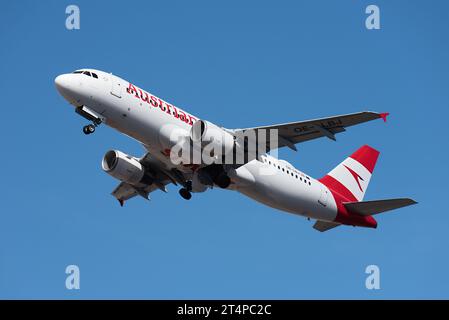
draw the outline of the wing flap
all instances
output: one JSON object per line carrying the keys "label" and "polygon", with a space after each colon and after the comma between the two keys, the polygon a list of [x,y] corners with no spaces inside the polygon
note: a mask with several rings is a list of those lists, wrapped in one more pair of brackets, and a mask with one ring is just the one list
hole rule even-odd
{"label": "wing flap", "polygon": [[163,181],[165,182],[155,183],[142,188],[139,188],[124,182],[121,182],[114,190],[111,194],[119,201],[121,205],[127,200],[139,195],[145,199],[149,200],[149,196],[151,192],[155,191],[156,189],[160,189],[165,192],[167,191],[165,186],[172,181]]}
{"label": "wing flap", "polygon": [[343,203],[347,210],[351,211],[351,212],[366,216],[369,215],[373,215],[403,207],[413,205],[418,203],[412,199],[406,198],[399,198],[397,199],[376,200],[372,201],[350,202]]}
{"label": "wing flap", "polygon": [[114,190],[111,194],[117,199],[120,201],[125,201],[137,195],[138,194],[135,188],[129,184],[125,183],[126,182],[121,182]]}

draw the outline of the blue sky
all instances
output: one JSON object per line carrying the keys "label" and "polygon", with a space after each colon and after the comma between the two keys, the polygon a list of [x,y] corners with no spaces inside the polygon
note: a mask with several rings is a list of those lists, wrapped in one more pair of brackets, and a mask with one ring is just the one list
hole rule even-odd
{"label": "blue sky", "polygon": [[[69,31],[65,27],[67,1],[4,1],[0,13],[0,87],[2,91],[1,162],[2,174],[0,213],[0,298],[363,298],[449,298],[448,211],[446,202],[448,193],[449,45],[449,3],[445,1],[342,1],[139,1],[132,3],[97,1],[75,1],[81,11],[81,30]],[[359,147],[368,143],[382,152],[365,199],[409,196],[417,200],[419,205],[378,216],[378,230],[343,227],[321,234],[312,229],[313,222],[273,210],[233,192],[220,190],[195,195],[190,202],[182,200],[173,186],[168,194],[154,193],[151,202],[135,198],[122,209],[109,193],[117,183],[100,169],[100,159],[112,147],[137,156],[145,152],[138,143],[104,126],[93,135],[85,137],[80,129],[86,123],[54,90],[54,76],[83,67],[90,67],[110,71],[187,110],[197,116],[230,128],[271,124],[367,110],[392,113],[388,123],[377,121],[352,128],[337,137],[337,143],[324,138],[299,145],[297,153],[282,149],[280,156],[314,177],[320,177]],[[371,292],[365,288],[365,266],[376,263],[381,269],[381,290]],[[374,3],[381,9],[381,30],[369,31],[365,28],[365,6]],[[81,290],[65,289],[65,268],[74,263],[81,269]]]}

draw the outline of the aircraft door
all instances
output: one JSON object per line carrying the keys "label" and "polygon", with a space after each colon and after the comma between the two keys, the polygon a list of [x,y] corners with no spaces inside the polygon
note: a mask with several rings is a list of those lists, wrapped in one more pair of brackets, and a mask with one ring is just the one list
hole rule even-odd
{"label": "aircraft door", "polygon": [[321,192],[320,197],[318,201],[320,204],[326,207],[327,206],[328,192],[329,192],[327,188],[323,185],[321,185]]}
{"label": "aircraft door", "polygon": [[111,81],[111,94],[119,98],[121,98],[121,84],[119,80],[115,77],[111,75],[110,77]]}

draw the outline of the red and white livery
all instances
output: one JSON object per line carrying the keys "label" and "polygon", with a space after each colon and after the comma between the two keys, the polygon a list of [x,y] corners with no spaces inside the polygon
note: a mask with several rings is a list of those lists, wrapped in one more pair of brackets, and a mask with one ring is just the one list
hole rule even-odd
{"label": "red and white livery", "polygon": [[366,201],[364,197],[380,153],[368,145],[361,147],[318,181],[288,163],[276,158],[267,153],[257,153],[255,157],[246,157],[243,163],[223,163],[215,153],[210,154],[218,159],[212,163],[204,161],[190,163],[186,161],[174,162],[171,156],[179,144],[188,146],[198,142],[208,142],[225,150],[249,152],[245,143],[239,144],[237,137],[247,132],[275,131],[278,135],[276,148],[287,147],[296,151],[296,144],[323,137],[335,140],[335,135],[354,125],[377,119],[386,120],[388,113],[362,112],[319,119],[242,129],[227,129],[203,120],[112,74],[93,69],[81,69],[72,73],[60,75],[55,80],[57,90],[74,107],[76,112],[91,122],[83,128],[85,135],[92,134],[99,125],[103,123],[139,141],[147,151],[142,157],[134,157],[117,150],[107,151],[102,161],[103,170],[121,182],[111,193],[122,205],[132,197],[139,196],[147,199],[154,190],[166,191],[168,183],[180,186],[179,195],[188,200],[195,193],[218,187],[237,191],[261,203],[280,210],[317,220],[313,227],[321,232],[342,225],[376,228],[377,223],[373,216],[383,212],[414,204],[414,200],[406,198]]}

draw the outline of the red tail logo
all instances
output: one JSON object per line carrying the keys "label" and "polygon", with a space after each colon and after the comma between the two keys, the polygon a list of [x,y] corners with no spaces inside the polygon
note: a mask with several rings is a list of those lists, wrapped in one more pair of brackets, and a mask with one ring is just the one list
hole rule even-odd
{"label": "red tail logo", "polygon": [[356,181],[361,192],[363,192],[363,190],[360,183],[360,180],[363,181],[365,180],[358,174],[353,170],[347,166],[345,165],[343,166],[349,171]]}

